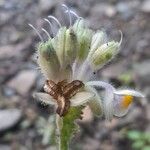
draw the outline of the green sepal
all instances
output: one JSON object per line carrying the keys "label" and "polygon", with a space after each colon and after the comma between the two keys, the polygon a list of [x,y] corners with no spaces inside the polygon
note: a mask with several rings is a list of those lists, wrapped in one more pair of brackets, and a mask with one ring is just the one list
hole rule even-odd
{"label": "green sepal", "polygon": [[77,33],[80,31],[78,30],[81,30],[85,28],[85,24],[83,19],[80,19],[76,20],[75,24],[73,26],[74,31]]}
{"label": "green sepal", "polygon": [[62,67],[66,66],[65,65],[65,47],[66,33],[66,29],[67,31],[66,27],[63,27],[59,29],[58,33],[53,42],[53,44],[57,45],[55,46],[56,52],[57,55],[61,66]]}
{"label": "green sepal", "polygon": [[106,43],[107,39],[107,36],[105,32],[101,31],[98,31],[93,35],[91,43],[91,47],[88,57],[92,57],[91,56],[98,48],[99,47],[103,44]]}
{"label": "green sepal", "polygon": [[83,29],[83,31],[81,30],[78,34],[79,47],[77,57],[78,55],[78,59],[82,61],[85,60],[85,59],[87,56],[89,52],[91,44],[92,34],[92,30],[87,29]]}
{"label": "green sepal", "polygon": [[70,64],[72,64],[73,63],[75,59],[77,54],[78,44],[76,33],[74,31],[72,27],[70,27],[70,28],[66,30],[66,34],[65,47],[65,60],[67,65]]}
{"label": "green sepal", "polygon": [[93,69],[94,70],[95,70],[99,69],[113,58],[114,58],[115,55],[119,52],[119,48],[120,44],[118,42],[112,41],[110,42],[109,42],[105,44],[104,44],[101,46],[95,51],[90,59],[91,59],[91,65]]}
{"label": "green sepal", "polygon": [[82,19],[78,19],[75,23],[73,27],[74,30],[77,35],[77,39],[79,44],[79,46],[77,54],[77,59],[82,62],[83,61],[84,61],[88,54],[90,49],[91,43],[93,33],[94,32],[86,27],[85,26],[84,20]]}
{"label": "green sepal", "polygon": [[38,52],[37,50],[38,56],[38,63],[40,67],[43,74],[46,75],[47,78],[52,79],[56,79],[57,77],[60,66],[56,52],[52,44],[51,39],[49,40],[48,41],[44,43],[40,43],[37,48],[38,48]]}

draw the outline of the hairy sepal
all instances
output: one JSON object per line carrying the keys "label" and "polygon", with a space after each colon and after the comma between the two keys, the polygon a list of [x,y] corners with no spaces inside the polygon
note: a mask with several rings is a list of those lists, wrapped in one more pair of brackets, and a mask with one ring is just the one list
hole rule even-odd
{"label": "hairy sepal", "polygon": [[101,46],[95,51],[91,57],[91,65],[94,70],[98,70],[99,69],[103,66],[113,58],[114,58],[114,56],[119,52],[119,48],[120,44],[117,42],[113,41],[106,43]]}
{"label": "hairy sepal", "polygon": [[66,30],[66,34],[65,47],[65,58],[66,64],[72,64],[74,61],[76,57],[77,53],[78,45],[76,33],[74,31],[72,27],[70,27],[70,28]]}
{"label": "hairy sepal", "polygon": [[44,43],[40,43],[38,47],[38,52],[37,50],[38,56],[38,63],[42,73],[43,73],[45,77],[50,79],[55,80],[58,76],[58,71],[60,67],[60,66],[56,52],[54,49],[53,45],[52,47],[51,38],[50,40]]}

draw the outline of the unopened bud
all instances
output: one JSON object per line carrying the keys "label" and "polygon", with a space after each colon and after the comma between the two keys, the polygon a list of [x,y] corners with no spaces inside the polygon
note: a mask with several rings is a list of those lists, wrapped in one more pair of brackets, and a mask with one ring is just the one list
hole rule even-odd
{"label": "unopened bud", "polygon": [[73,29],[72,28],[68,28],[70,29],[67,29],[66,33],[65,46],[65,61],[67,65],[70,64],[72,64],[73,63],[75,59],[77,54],[78,44],[77,37]]}
{"label": "unopened bud", "polygon": [[64,54],[65,50],[65,45],[66,31],[67,30],[66,27],[61,27],[63,28],[60,28],[58,33],[54,40],[55,40],[54,43],[56,46],[56,53],[58,57],[61,67],[63,67],[65,62],[65,58]]}
{"label": "unopened bud", "polygon": [[109,61],[118,53],[120,44],[118,42],[112,41],[110,42],[109,42],[105,44],[104,44],[97,49],[93,54],[91,57],[91,65],[94,70],[100,69],[103,65]]}
{"label": "unopened bud", "polygon": [[38,47],[38,63],[40,67],[42,72],[47,78],[52,79],[56,79],[57,77],[58,71],[60,67],[60,65],[57,57],[56,52],[53,47],[50,39],[49,41],[48,41],[45,43],[41,43]]}

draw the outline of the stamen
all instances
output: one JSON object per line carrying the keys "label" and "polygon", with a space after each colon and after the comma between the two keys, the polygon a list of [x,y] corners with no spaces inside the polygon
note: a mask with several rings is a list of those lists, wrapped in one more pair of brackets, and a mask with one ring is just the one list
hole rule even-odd
{"label": "stamen", "polygon": [[72,21],[70,9],[64,4],[62,4],[62,6],[65,10],[65,12],[68,11],[69,20],[70,24],[70,27],[72,25]]}
{"label": "stamen", "polygon": [[48,37],[49,40],[51,38],[49,32],[48,34],[48,30],[47,32],[44,28],[42,28],[42,32],[43,30],[44,32]]}
{"label": "stamen", "polygon": [[52,23],[47,19],[45,17],[44,19],[50,26],[52,33],[52,35],[54,35]]}
{"label": "stamen", "polygon": [[[70,10],[70,13],[76,17],[78,19],[83,17],[79,17],[74,11]],[[69,11],[67,10],[64,12],[69,13]]]}
{"label": "stamen", "polygon": [[57,23],[59,27],[61,27],[61,23],[59,22],[57,18],[51,15],[49,15],[48,18],[52,19]]}
{"label": "stamen", "polygon": [[44,40],[40,33],[39,32],[32,24],[28,24],[37,34],[42,42],[44,42]]}
{"label": "stamen", "polygon": [[119,45],[121,45],[123,37],[123,34],[121,30],[119,30],[121,38],[120,37]]}

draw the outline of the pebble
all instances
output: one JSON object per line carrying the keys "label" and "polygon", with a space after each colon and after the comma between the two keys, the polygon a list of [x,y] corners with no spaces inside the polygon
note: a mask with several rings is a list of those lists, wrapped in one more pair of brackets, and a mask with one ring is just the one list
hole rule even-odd
{"label": "pebble", "polygon": [[5,131],[5,130],[10,129],[10,128],[15,126],[21,118],[22,116],[21,110],[17,109],[8,109],[4,110],[0,110],[0,132]]}
{"label": "pebble", "polygon": [[21,71],[13,78],[7,83],[7,86],[11,88],[16,90],[19,94],[24,95],[28,94],[28,93],[35,83],[37,77],[37,73],[35,71],[31,70],[25,70]]}
{"label": "pebble", "polygon": [[14,44],[3,46],[0,47],[0,59],[9,59],[13,57],[20,57],[21,59],[23,51],[24,50],[31,44],[31,40],[29,39],[28,39],[24,41],[23,42],[18,44]]}
{"label": "pebble", "polygon": [[129,18],[133,16],[134,12],[130,4],[126,2],[120,2],[116,5],[117,13],[118,11],[121,15],[121,16],[124,20],[128,20]]}
{"label": "pebble", "polygon": [[100,142],[98,140],[91,138],[86,138],[86,142],[83,147],[83,150],[98,150],[100,146]]}
{"label": "pebble", "polygon": [[109,78],[107,79],[114,78],[118,78],[126,69],[126,62],[123,61],[115,64],[113,64],[102,69],[103,70],[99,73],[105,78]]}
{"label": "pebble", "polygon": [[13,89],[6,86],[3,88],[3,94],[7,97],[11,97],[11,96],[15,95],[15,90],[13,90]]}
{"label": "pebble", "polygon": [[10,146],[6,145],[0,145],[0,150],[11,150],[12,148]]}
{"label": "pebble", "polygon": [[40,8],[42,12],[46,12],[53,8],[58,2],[57,0],[40,0],[39,2],[39,6],[42,8]]}
{"label": "pebble", "polygon": [[145,60],[145,61],[138,63],[134,65],[134,69],[135,81],[136,81],[138,85],[149,86],[150,82],[149,78],[150,76],[150,68],[149,70],[150,66],[150,61],[149,60]]}
{"label": "pebble", "polygon": [[101,15],[99,16],[106,15],[107,17],[111,17],[110,18],[115,16],[116,14],[116,10],[114,6],[112,5],[110,5],[101,3],[96,5],[91,9],[91,13],[93,17],[94,16],[97,15],[95,16],[99,15],[97,16]]}
{"label": "pebble", "polygon": [[142,12],[146,13],[150,13],[150,0],[146,0],[142,3],[141,10]]}

